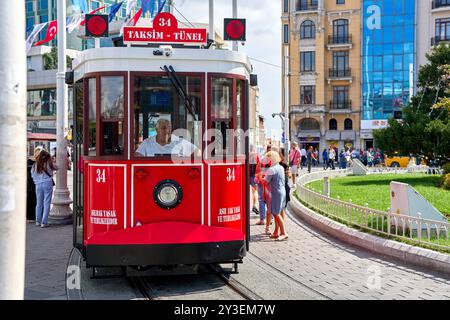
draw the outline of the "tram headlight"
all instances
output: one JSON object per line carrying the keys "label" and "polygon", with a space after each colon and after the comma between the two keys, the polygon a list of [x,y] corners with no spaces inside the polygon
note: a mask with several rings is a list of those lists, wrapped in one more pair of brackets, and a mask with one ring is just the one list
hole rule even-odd
{"label": "tram headlight", "polygon": [[179,205],[182,200],[182,189],[180,185],[176,181],[170,180],[164,180],[157,184],[154,190],[154,195],[153,193],[155,203],[162,208],[167,210],[172,209]]}

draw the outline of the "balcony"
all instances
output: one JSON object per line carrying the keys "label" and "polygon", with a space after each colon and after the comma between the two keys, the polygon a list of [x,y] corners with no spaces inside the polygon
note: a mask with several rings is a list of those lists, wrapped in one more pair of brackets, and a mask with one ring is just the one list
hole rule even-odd
{"label": "balcony", "polygon": [[351,70],[350,68],[344,69],[340,69],[330,68],[329,71],[328,83],[330,84],[331,81],[338,81],[336,80],[349,81],[351,84],[353,79],[352,80]]}
{"label": "balcony", "polygon": [[311,114],[318,115],[326,113],[325,106],[323,105],[311,104],[313,105],[292,105],[290,108],[292,114],[306,114],[310,115]]}
{"label": "balcony", "polygon": [[435,0],[433,1],[432,2],[432,10],[437,10],[442,9],[446,10],[446,9],[450,10],[450,0]]}
{"label": "balcony", "polygon": [[348,100],[344,101],[330,101],[330,113],[335,114],[351,113],[352,106],[352,102],[351,100]]}
{"label": "balcony", "polygon": [[351,49],[352,47],[352,35],[341,35],[337,36],[333,35],[329,35],[328,38],[328,42],[327,44],[328,50],[339,49]]}
{"label": "balcony", "polygon": [[450,42],[450,35],[446,36],[448,37],[442,37],[440,36],[436,37],[432,37],[431,40],[431,46],[437,46],[440,44],[438,43],[445,42]]}
{"label": "balcony", "polygon": [[299,1],[297,1],[296,7],[296,11],[305,12],[311,12],[318,11],[318,4],[316,3],[302,3]]}

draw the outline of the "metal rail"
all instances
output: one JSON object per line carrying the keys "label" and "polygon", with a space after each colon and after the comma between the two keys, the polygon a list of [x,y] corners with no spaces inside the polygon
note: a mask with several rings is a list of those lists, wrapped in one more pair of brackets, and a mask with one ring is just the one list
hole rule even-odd
{"label": "metal rail", "polygon": [[377,210],[336,199],[331,198],[305,186],[310,182],[320,180],[327,176],[331,178],[350,175],[351,171],[347,170],[337,170],[335,171],[324,171],[303,175],[296,187],[297,197],[305,204],[314,210],[353,226],[390,237],[406,240],[418,244],[424,244],[430,247],[450,252],[449,232],[450,228],[450,224],[444,222],[414,217]]}

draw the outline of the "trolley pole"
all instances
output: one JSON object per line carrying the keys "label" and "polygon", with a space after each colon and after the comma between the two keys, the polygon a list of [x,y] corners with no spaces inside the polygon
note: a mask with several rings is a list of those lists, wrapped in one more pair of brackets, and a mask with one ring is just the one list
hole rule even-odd
{"label": "trolley pole", "polygon": [[[237,0],[232,0],[232,10],[233,18],[236,19],[238,15],[237,2]],[[238,51],[238,43],[237,41],[233,41],[232,43],[232,47],[233,51]]]}
{"label": "trolley pole", "polygon": [[209,0],[209,38],[214,41],[215,41],[214,24],[214,0]]}
{"label": "trolley pole", "polygon": [[26,139],[26,51],[24,38],[25,34],[25,5],[24,0],[2,1],[3,6],[0,12],[0,21],[2,21],[2,28],[0,28],[0,40],[3,48],[0,52],[0,101],[1,108],[0,119],[0,151],[3,156],[0,159],[0,300],[22,300],[24,296],[25,270],[26,206],[26,158],[27,154]]}
{"label": "trolley pole", "polygon": [[68,119],[67,88],[65,83],[66,61],[66,0],[57,0],[57,15],[58,29],[57,38],[58,48],[58,71],[56,75],[57,89],[57,153],[56,157],[58,170],[56,176],[56,188],[53,200],[53,206],[49,215],[49,224],[68,224],[72,223],[72,211],[69,206],[72,202],[67,185],[67,142],[66,135],[68,128]]}

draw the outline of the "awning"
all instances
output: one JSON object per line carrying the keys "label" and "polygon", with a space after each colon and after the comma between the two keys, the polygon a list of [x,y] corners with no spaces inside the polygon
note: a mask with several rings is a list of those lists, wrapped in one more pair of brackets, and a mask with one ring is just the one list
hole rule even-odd
{"label": "awning", "polygon": [[27,135],[27,140],[44,141],[56,141],[57,139],[57,138],[56,134],[42,133],[32,133],[28,132]]}

